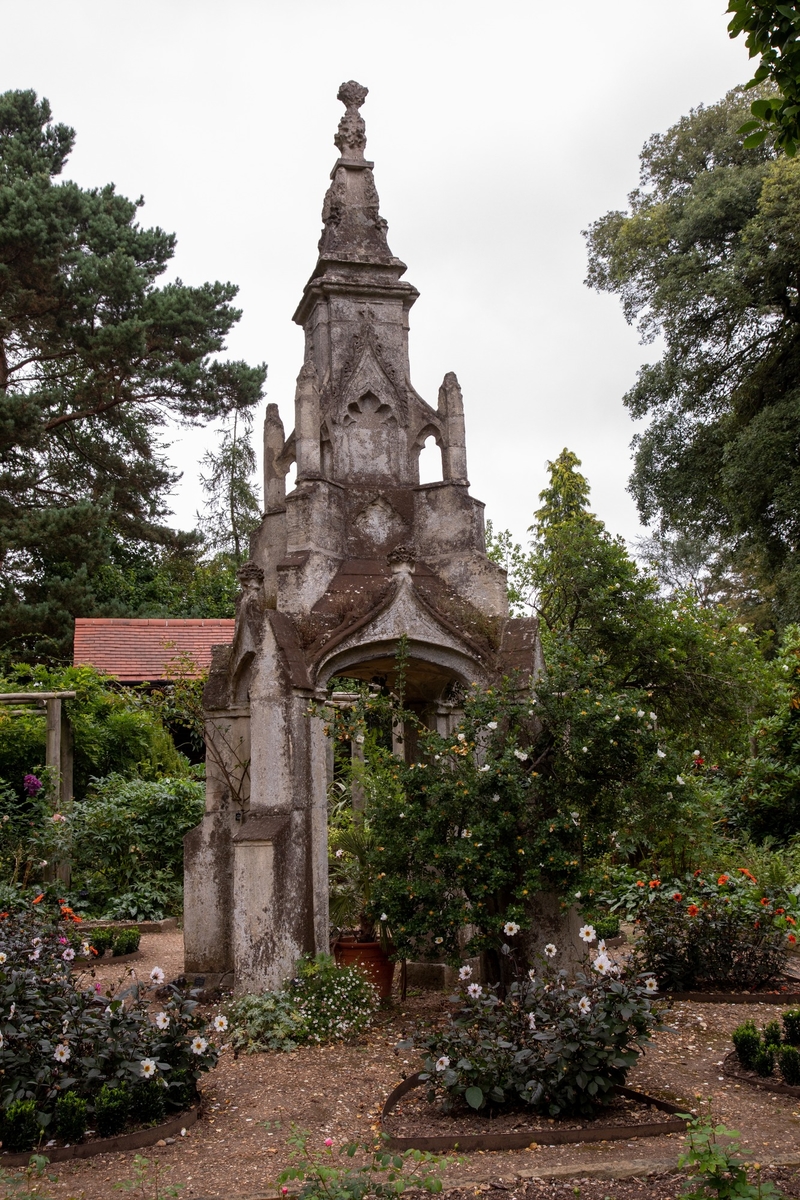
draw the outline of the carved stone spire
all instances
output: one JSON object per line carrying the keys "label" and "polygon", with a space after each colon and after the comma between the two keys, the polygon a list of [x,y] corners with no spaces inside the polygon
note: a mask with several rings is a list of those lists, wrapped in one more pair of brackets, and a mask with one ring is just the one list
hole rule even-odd
{"label": "carved stone spire", "polygon": [[366,126],[359,110],[368,93],[368,89],[354,80],[340,85],[338,98],[345,106],[345,113],[341,119],[334,140],[341,156],[331,172],[331,184],[325,197],[322,214],[324,226],[319,245],[320,259],[315,275],[324,271],[327,262],[350,262],[381,266],[404,266],[392,255],[386,240],[387,223],[379,214],[379,200],[372,172],[373,163],[365,159]]}

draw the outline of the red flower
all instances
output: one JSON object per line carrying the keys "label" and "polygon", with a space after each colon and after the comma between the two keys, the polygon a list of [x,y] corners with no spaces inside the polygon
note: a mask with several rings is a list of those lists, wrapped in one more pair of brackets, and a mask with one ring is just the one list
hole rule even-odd
{"label": "red flower", "polygon": [[770,904],[771,902],[769,898],[767,897],[762,897],[760,903],[762,906],[766,906]]}
{"label": "red flower", "polygon": [[8,918],[10,914],[7,911],[5,912],[0,913],[0,919],[4,919]]}
{"label": "red flower", "polygon": [[674,901],[679,902],[683,899],[682,894],[678,892],[674,892],[672,897]]}
{"label": "red flower", "polygon": [[796,944],[797,939],[795,934],[790,933],[787,938],[788,942],[793,945]]}
{"label": "red flower", "polygon": [[701,757],[696,757],[693,761],[693,766],[702,766],[705,760]]}
{"label": "red flower", "polygon": [[717,881],[718,886],[722,886],[726,885],[729,881],[729,875],[721,874]]}
{"label": "red flower", "polygon": [[700,875],[701,873],[701,869],[699,868],[694,871],[694,876],[696,877]]}
{"label": "red flower", "polygon": [[697,905],[693,904],[690,904],[687,909],[688,915],[692,917],[696,916],[700,911]]}
{"label": "red flower", "polygon": [[660,880],[655,879],[650,881],[649,886],[652,889],[660,886]]}
{"label": "red flower", "polygon": [[755,877],[747,868],[739,868],[738,871],[743,874],[746,878],[750,879],[754,883],[758,883]]}
{"label": "red flower", "polygon": [[44,898],[44,893],[40,893],[33,901],[32,904],[37,904],[41,902]]}
{"label": "red flower", "polygon": [[644,881],[637,881],[635,886],[642,888],[645,886]]}
{"label": "red flower", "polygon": [[785,908],[780,907],[775,910],[776,914],[782,914],[785,912]]}
{"label": "red flower", "polygon": [[[787,917],[785,918],[787,922],[788,923],[792,925],[796,925],[796,921],[793,917],[789,916],[785,916]],[[5,914],[3,915],[7,915],[9,914]]]}

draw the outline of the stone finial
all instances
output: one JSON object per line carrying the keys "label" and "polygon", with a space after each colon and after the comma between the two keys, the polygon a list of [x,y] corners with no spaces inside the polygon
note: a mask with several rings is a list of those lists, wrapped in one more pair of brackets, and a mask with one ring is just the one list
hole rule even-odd
{"label": "stone finial", "polygon": [[364,120],[359,111],[368,94],[368,88],[352,80],[341,84],[336,97],[346,106],[346,110],[340,121],[334,142],[343,158],[363,160],[366,143],[366,128]]}
{"label": "stone finial", "polygon": [[417,554],[416,547],[412,545],[401,544],[394,547],[387,555],[387,559],[392,569],[393,573],[407,574],[413,572],[417,558]]}
{"label": "stone finial", "polygon": [[241,586],[243,591],[250,590],[254,590],[261,587],[264,581],[264,570],[251,560],[242,565],[237,572],[236,576]]}

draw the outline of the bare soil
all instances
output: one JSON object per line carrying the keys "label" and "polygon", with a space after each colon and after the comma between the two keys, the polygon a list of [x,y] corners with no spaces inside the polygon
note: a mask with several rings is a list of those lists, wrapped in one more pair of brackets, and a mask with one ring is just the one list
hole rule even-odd
{"label": "bare soil", "polygon": [[[381,1013],[370,1033],[356,1043],[299,1049],[291,1053],[236,1057],[226,1048],[216,1069],[203,1079],[203,1114],[197,1124],[174,1143],[138,1152],[159,1160],[165,1183],[184,1185],[180,1195],[188,1200],[252,1200],[275,1195],[277,1174],[289,1161],[287,1138],[293,1125],[311,1132],[313,1143],[320,1147],[328,1136],[336,1147],[351,1139],[369,1139],[378,1131],[380,1112],[390,1090],[422,1065],[413,1052],[397,1050],[397,1041],[446,1018],[447,1002],[444,994],[419,993]],[[768,1004],[727,1005],[677,1002],[667,1012],[668,1025],[629,1075],[629,1086],[692,1109],[711,1097],[717,1119],[742,1132],[744,1144],[764,1166],[800,1163],[800,1100],[761,1092],[722,1076],[722,1063],[735,1025],[751,1016],[759,1026],[779,1013],[779,1007]],[[585,1200],[675,1197],[680,1191],[681,1179],[672,1173],[684,1138],[679,1134],[636,1140],[633,1130],[629,1141],[547,1146],[543,1138],[535,1150],[467,1153],[446,1169],[445,1186],[460,1200],[492,1192],[497,1200],[536,1200],[540,1197],[577,1194]],[[134,1151],[52,1166],[51,1194],[59,1199],[111,1200],[115,1184],[132,1176]],[[120,968],[104,958],[95,969],[97,980],[105,985],[122,977],[146,978],[154,965],[162,967],[168,980],[180,976],[183,967],[181,933],[144,934],[141,960]],[[797,1172],[770,1172],[788,1194],[800,1196]]]}

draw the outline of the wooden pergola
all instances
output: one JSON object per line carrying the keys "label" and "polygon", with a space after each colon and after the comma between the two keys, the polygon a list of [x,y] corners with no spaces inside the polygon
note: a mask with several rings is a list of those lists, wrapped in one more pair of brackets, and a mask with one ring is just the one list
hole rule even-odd
{"label": "wooden pergola", "polygon": [[41,715],[46,718],[46,749],[45,764],[50,770],[56,785],[53,792],[56,808],[68,806],[72,799],[73,787],[73,742],[71,726],[62,708],[62,701],[76,697],[76,691],[45,692],[41,691],[14,693],[0,693],[0,704],[20,706],[10,709],[11,715],[31,714],[31,707],[42,709]]}

